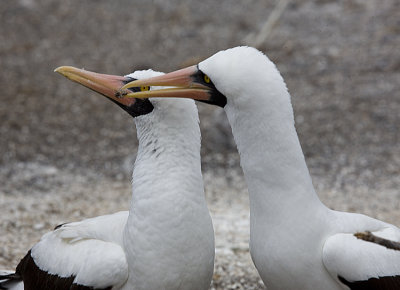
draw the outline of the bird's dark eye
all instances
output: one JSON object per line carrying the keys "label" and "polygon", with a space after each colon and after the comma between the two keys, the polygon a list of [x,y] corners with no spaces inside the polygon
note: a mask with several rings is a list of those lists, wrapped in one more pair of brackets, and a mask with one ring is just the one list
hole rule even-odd
{"label": "bird's dark eye", "polygon": [[203,78],[206,83],[210,83],[210,77],[209,79],[208,75],[204,74]]}
{"label": "bird's dark eye", "polygon": [[150,87],[148,86],[141,86],[140,89],[142,91],[149,91],[150,89]]}

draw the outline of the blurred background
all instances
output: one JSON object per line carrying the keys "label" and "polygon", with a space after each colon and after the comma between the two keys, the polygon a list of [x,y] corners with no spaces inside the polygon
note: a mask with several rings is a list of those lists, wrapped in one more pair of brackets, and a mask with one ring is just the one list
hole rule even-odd
{"label": "blurred background", "polygon": [[[138,69],[151,68],[165,72],[196,63],[220,50],[240,45],[252,45],[265,52],[281,71],[291,93],[298,133],[315,186],[323,201],[332,208],[363,213],[400,225],[400,2],[395,0],[310,1],[306,0],[186,1],[142,0],[94,1],[15,0],[0,2],[0,189],[0,268],[13,269],[21,257],[39,237],[59,223],[128,209],[130,197],[130,178],[137,145],[134,123],[130,116],[109,101],[53,72],[57,66],[70,65],[97,72],[123,75]],[[199,104],[202,133],[202,154],[206,193],[215,226],[217,252],[213,289],[264,289],[248,254],[248,197],[231,132],[222,109]]]}

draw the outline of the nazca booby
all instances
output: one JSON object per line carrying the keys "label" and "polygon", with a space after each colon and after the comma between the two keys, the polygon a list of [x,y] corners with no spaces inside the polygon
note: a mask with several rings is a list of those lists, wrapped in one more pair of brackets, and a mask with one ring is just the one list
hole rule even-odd
{"label": "nazca booby", "polygon": [[[250,250],[253,261],[261,277],[269,290],[278,289],[400,289],[400,230],[392,225],[360,214],[335,211],[328,208],[322,203],[315,192],[294,125],[294,116],[289,94],[285,83],[275,65],[260,51],[249,47],[237,47],[219,52],[195,66],[190,67],[158,77],[134,81],[121,88],[120,92],[132,97],[188,97],[220,106],[225,109],[240,156],[241,165],[243,169],[250,196]],[[147,92],[130,93],[125,89],[143,86],[162,86],[175,87]]]}
{"label": "nazca booby", "polygon": [[[0,288],[11,289],[30,289],[92,289],[208,289],[212,278],[214,261],[214,234],[211,218],[205,201],[200,159],[200,134],[198,112],[193,100],[172,100],[158,99],[146,100],[116,97],[115,93],[123,84],[135,79],[161,75],[161,73],[150,71],[138,71],[125,77],[98,74],[69,67],[62,67],[55,70],[65,76],[104,95],[120,106],[135,119],[139,144],[132,180],[132,198],[130,210],[61,225],[53,231],[46,234],[32,248],[19,264],[15,274],[0,276]],[[145,86],[142,90],[150,89]]]}

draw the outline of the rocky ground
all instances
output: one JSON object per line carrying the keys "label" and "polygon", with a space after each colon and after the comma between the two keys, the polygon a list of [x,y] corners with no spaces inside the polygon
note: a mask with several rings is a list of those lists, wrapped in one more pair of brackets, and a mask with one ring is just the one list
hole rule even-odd
{"label": "rocky ground", "polygon": [[[400,4],[397,0],[313,1],[292,1],[280,11],[276,1],[249,1],[237,3],[228,0],[218,1],[104,1],[15,0],[0,2],[0,164],[0,268],[13,268],[22,256],[41,235],[60,223],[127,209],[130,196],[129,181],[137,144],[132,120],[115,105],[52,72],[59,65],[73,65],[95,71],[116,74],[125,74],[137,69],[151,67],[158,70],[169,71],[198,61],[219,50],[242,44],[255,44],[277,64],[291,92],[299,137],[316,187],[323,201],[332,208],[363,213],[400,225],[400,51]],[[203,167],[207,198],[215,225],[217,253],[213,289],[264,289],[248,254],[248,197],[231,134],[222,110],[200,104],[203,140]],[[260,33],[266,22],[274,24],[265,32]],[[263,40],[256,44],[257,36]],[[271,22],[271,15],[278,16]]]}

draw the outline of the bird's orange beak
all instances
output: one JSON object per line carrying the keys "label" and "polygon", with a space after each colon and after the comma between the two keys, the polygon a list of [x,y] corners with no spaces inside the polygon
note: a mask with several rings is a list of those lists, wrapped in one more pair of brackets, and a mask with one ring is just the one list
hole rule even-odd
{"label": "bird's orange beak", "polygon": [[[164,75],[151,78],[133,81],[128,83],[120,88],[119,93],[125,97],[130,98],[150,98],[157,97],[164,98],[162,97],[179,98],[188,98],[218,105],[224,107],[226,103],[226,98],[219,93],[210,79],[195,66],[185,68]],[[172,88],[159,89],[155,89],[148,91],[128,92],[127,89],[134,88],[147,87],[149,86],[166,86]]]}
{"label": "bird's orange beak", "polygon": [[[115,102],[121,105],[126,106],[130,106],[134,104],[136,100],[131,97],[127,97],[120,93],[120,88],[133,80],[132,78],[120,76],[103,74],[88,71],[70,66],[62,66],[55,69],[55,72],[57,72],[71,80],[80,84],[88,88],[101,94]],[[126,92],[133,93],[130,90]]]}

